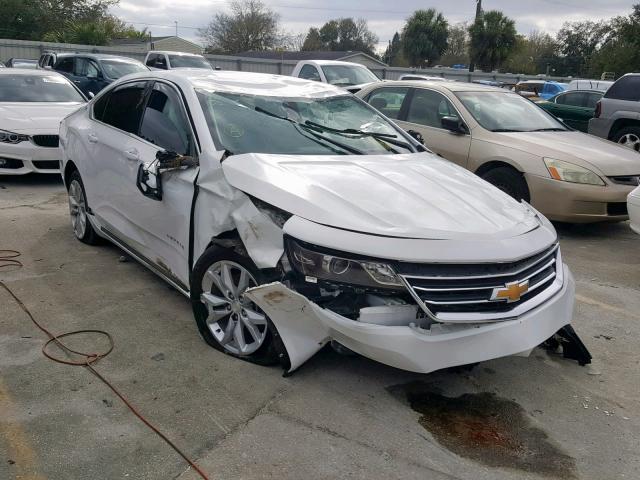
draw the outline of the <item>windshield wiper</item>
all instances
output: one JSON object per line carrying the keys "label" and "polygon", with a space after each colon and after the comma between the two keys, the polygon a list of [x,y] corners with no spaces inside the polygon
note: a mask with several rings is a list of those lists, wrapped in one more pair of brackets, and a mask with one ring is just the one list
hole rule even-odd
{"label": "windshield wiper", "polygon": [[294,125],[297,129],[301,128],[313,136],[353,154],[360,155],[365,155],[362,151],[353,147],[341,143],[319,134],[315,128],[288,118],[268,111],[260,107],[256,106],[253,110],[281,120],[287,121]]}
{"label": "windshield wiper", "polygon": [[551,128],[545,128],[530,130],[530,132],[535,132],[554,131],[566,131],[568,130],[564,128],[555,127]]}
{"label": "windshield wiper", "polygon": [[491,132],[524,132],[524,130],[510,129],[506,129],[500,128],[502,129],[492,129]]}
{"label": "windshield wiper", "polygon": [[326,126],[307,120],[304,124],[321,130],[342,135],[346,134],[349,135],[358,135],[371,137],[379,141],[383,140],[394,145],[399,146],[408,150],[411,151],[411,148],[409,144],[400,140],[396,140],[399,135],[386,133],[365,131],[351,128],[347,129],[337,129]]}

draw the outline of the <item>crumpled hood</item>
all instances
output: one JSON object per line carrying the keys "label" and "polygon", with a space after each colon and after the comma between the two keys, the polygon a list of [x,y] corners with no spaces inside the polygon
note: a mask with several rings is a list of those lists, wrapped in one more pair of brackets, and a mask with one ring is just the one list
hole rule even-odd
{"label": "crumpled hood", "polygon": [[565,132],[525,132],[494,134],[492,141],[530,153],[534,152],[542,157],[549,157],[574,163],[590,168],[594,167],[606,176],[629,175],[636,175],[640,173],[640,155],[636,152],[607,140],[580,132],[569,131]]}
{"label": "crumpled hood", "polygon": [[229,157],[221,164],[225,175],[231,185],[276,207],[314,222],[343,229],[380,235],[408,238],[437,239],[464,238],[469,235],[497,238],[505,238],[523,234],[537,227],[539,223],[534,213],[526,207],[470,172],[430,153],[359,156],[354,155],[314,156],[259,154],[245,154]]}
{"label": "crumpled hood", "polygon": [[0,103],[0,129],[7,130],[18,133],[40,133],[45,132],[57,133],[62,119],[85,104],[81,103],[19,102],[15,103]]}

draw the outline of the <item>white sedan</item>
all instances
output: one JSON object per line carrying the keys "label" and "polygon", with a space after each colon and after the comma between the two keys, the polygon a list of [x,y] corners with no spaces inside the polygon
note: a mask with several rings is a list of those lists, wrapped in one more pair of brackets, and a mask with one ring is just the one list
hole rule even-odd
{"label": "white sedan", "polygon": [[367,104],[335,86],[288,77],[249,73],[175,70],[140,73],[124,78],[104,90],[84,108],[63,120],[60,131],[64,180],[67,187],[74,235],[82,242],[93,244],[101,237],[115,243],[190,299],[199,331],[209,345],[233,356],[263,364],[278,362],[292,372],[331,340],[384,364],[421,373],[515,354],[524,355],[557,333],[574,340],[570,324],[574,301],[574,280],[561,258],[555,228],[529,205],[518,202],[470,172],[432,154]]}
{"label": "white sedan", "polygon": [[58,146],[58,136],[59,124],[63,118],[85,104],[86,100],[80,91],[65,77],[55,72],[42,70],[2,69],[0,73],[0,175],[19,175],[33,172],[46,173],[60,173],[60,152]]}

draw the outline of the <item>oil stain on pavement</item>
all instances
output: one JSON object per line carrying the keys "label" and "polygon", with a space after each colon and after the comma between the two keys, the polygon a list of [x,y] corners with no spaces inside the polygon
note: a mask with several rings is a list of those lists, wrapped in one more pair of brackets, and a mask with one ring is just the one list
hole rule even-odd
{"label": "oil stain on pavement", "polygon": [[555,478],[571,479],[576,478],[574,459],[551,442],[544,431],[532,425],[523,408],[514,401],[501,398],[492,393],[464,394],[458,397],[447,397],[440,394],[430,385],[420,382],[413,382],[408,384],[393,386],[388,388],[389,392],[409,403],[412,409],[421,414],[419,423],[434,436],[439,443],[455,454],[468,458],[491,467],[507,467]]}

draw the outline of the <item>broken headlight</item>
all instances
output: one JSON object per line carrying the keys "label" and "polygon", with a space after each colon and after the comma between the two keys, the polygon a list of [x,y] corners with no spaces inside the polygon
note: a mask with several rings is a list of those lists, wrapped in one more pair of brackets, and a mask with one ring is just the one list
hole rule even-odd
{"label": "broken headlight", "polygon": [[296,270],[304,275],[307,282],[315,283],[319,279],[347,284],[379,288],[395,288],[403,285],[391,266],[386,263],[368,260],[347,258],[328,253],[318,252],[301,245],[295,241],[288,239],[287,243],[290,262]]}

